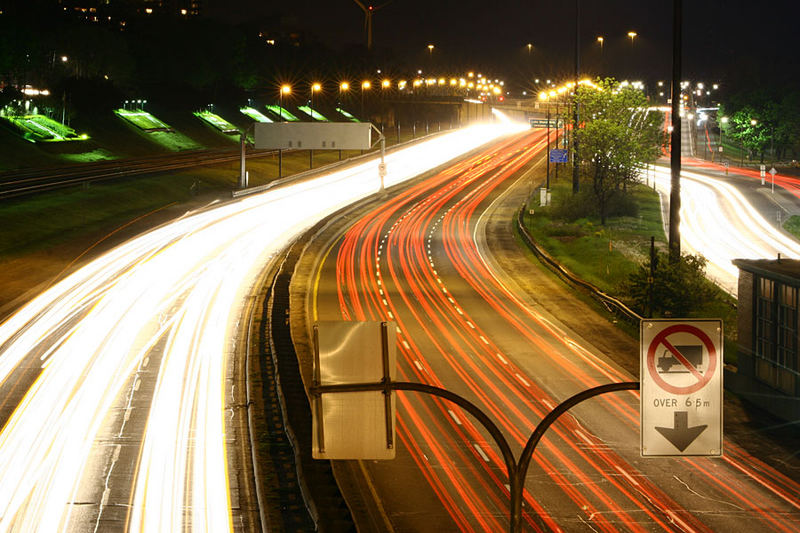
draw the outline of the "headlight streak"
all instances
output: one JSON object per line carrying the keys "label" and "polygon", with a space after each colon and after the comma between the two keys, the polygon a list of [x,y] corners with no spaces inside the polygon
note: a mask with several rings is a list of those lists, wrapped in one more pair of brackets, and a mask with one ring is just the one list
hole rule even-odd
{"label": "headlight streak", "polygon": [[[764,259],[775,259],[778,253],[785,257],[800,258],[800,244],[785,235],[768,223],[741,193],[731,185],[698,173],[683,171],[681,183],[681,245],[688,251],[701,254],[708,260],[707,275],[734,296],[738,289],[738,269],[731,263],[735,258]],[[670,178],[668,169],[657,168],[656,177],[657,188],[663,197],[669,194]]]}
{"label": "headlight streak", "polygon": [[[376,165],[373,161],[185,217],[132,240],[103,255],[36,297],[0,326],[0,385],[31,356],[44,356],[41,372],[0,432],[0,531],[73,530],[70,505],[82,484],[102,484],[102,480],[83,477],[87,461],[102,463],[105,459],[89,456],[101,426],[119,423],[113,410],[147,353],[166,335],[142,447],[128,524],[131,529],[219,531],[231,530],[225,443],[225,358],[232,353],[232,339],[244,300],[262,266],[291,239],[328,213],[379,190]],[[446,134],[388,155],[386,186],[402,182],[497,137],[525,127],[488,124]]]}

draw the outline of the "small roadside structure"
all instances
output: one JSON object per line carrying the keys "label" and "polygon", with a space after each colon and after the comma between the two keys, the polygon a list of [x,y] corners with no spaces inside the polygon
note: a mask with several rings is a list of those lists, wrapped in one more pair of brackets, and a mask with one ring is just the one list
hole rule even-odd
{"label": "small roadside structure", "polygon": [[779,258],[774,260],[758,259],[737,259],[732,262],[739,268],[738,302],[738,372],[725,372],[726,387],[766,410],[785,420],[800,421],[800,358],[798,354],[800,335],[800,314],[798,310],[798,294],[800,290],[800,260]]}

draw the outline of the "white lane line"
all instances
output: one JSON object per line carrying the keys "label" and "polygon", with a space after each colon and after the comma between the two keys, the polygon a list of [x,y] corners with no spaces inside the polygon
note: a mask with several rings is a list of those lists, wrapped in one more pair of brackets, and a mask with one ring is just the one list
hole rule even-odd
{"label": "white lane line", "polygon": [[385,306],[388,306],[388,303],[386,299],[384,298],[382,301]]}
{"label": "white lane line", "polygon": [[387,314],[390,319],[394,319],[394,315],[389,311],[387,311]]}
{"label": "white lane line", "polygon": [[414,363],[417,368],[421,371],[424,371],[424,369],[420,362],[418,360],[414,360]]}
{"label": "white lane line", "polygon": [[455,422],[456,424],[461,425],[462,425],[462,423],[459,418],[453,411],[448,409],[448,412],[451,417]]}
{"label": "white lane line", "polygon": [[483,336],[482,335],[479,337],[484,344],[489,345],[489,341]]}
{"label": "white lane line", "polygon": [[634,478],[618,465],[614,465],[615,467],[624,477],[628,479],[630,483],[636,486],[639,486],[639,484]]}
{"label": "white lane line", "polygon": [[464,314],[462,310],[458,307],[455,308],[457,312],[461,315],[463,315]]}
{"label": "white lane line", "polygon": [[574,432],[579,438],[588,444],[592,446],[596,445],[595,444],[591,439],[582,432],[576,429]]}
{"label": "white lane line", "polygon": [[490,462],[489,458],[479,445],[477,443],[473,443],[473,446],[485,462]]}
{"label": "white lane line", "polygon": [[552,403],[545,399],[542,399],[541,401],[548,409],[552,411],[555,408]]}
{"label": "white lane line", "polygon": [[530,386],[529,382],[524,379],[519,373],[515,373],[516,378],[527,387],[531,387]]}
{"label": "white lane line", "polygon": [[467,321],[467,325],[472,329],[475,329],[475,326],[469,321]]}
{"label": "white lane line", "polygon": [[404,347],[408,350],[410,350],[410,346],[408,342],[404,340],[403,339],[402,343]]}
{"label": "white lane line", "polygon": [[496,355],[500,360],[503,364],[508,365],[508,362],[500,353],[496,353]]}

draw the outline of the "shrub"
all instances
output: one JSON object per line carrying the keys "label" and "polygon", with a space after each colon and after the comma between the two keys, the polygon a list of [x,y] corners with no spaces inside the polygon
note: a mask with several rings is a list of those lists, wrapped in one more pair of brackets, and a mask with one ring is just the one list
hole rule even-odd
{"label": "shrub", "polygon": [[[719,293],[705,275],[706,258],[689,254],[682,255],[679,262],[671,263],[666,254],[656,253],[656,263],[652,284],[652,316],[692,317],[705,306],[719,299]],[[650,305],[650,265],[646,263],[638,268],[623,285],[622,289],[640,314],[646,315]]]}

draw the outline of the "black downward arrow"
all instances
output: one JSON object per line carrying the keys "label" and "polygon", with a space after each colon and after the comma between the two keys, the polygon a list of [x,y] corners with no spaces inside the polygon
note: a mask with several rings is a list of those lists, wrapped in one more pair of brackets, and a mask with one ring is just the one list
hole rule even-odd
{"label": "black downward arrow", "polygon": [[676,411],[674,414],[674,428],[664,427],[654,427],[660,433],[682,453],[707,427],[707,424],[693,427],[688,427],[688,412],[684,411]]}

